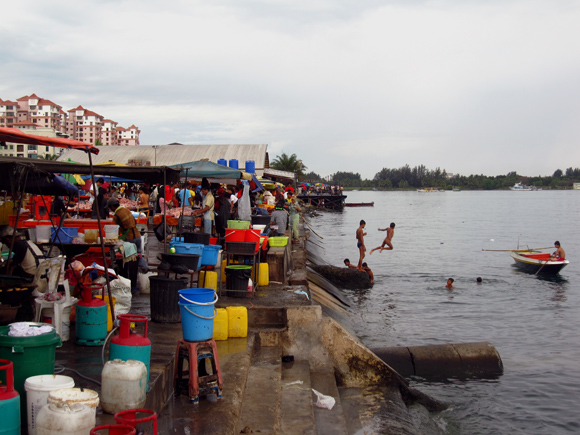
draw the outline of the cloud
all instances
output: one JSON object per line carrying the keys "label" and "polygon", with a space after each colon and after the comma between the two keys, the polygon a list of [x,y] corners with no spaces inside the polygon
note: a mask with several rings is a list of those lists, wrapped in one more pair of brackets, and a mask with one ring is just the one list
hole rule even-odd
{"label": "cloud", "polygon": [[224,1],[202,2],[169,0],[161,8],[158,1],[62,2],[55,4],[26,0],[5,5],[6,23],[0,30],[0,55],[6,61],[0,75],[0,99],[14,99],[34,92],[69,109],[80,104],[124,125],[139,125],[142,144],[181,143],[269,143],[269,154],[296,153],[310,169],[325,175],[338,171],[354,171],[369,179],[383,167],[424,164],[431,168],[439,166],[451,172],[498,174],[513,170],[531,174],[551,174],[563,161],[578,161],[579,124],[578,77],[580,62],[577,53],[580,6],[573,0],[437,1]]}

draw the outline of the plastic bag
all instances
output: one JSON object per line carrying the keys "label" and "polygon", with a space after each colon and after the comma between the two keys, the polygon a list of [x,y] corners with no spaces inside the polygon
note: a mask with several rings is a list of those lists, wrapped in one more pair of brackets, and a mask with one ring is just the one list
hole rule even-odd
{"label": "plastic bag", "polygon": [[[130,310],[132,297],[131,290],[131,282],[129,279],[119,276],[118,278],[110,281],[111,289],[111,294],[115,299],[115,316],[122,314],[128,314]],[[105,288],[105,294],[107,294],[105,277],[103,276],[95,280],[94,283],[104,284]]]}
{"label": "plastic bag", "polygon": [[247,221],[251,221],[251,210],[249,194],[249,185],[245,184],[243,190],[242,196],[237,203],[238,205],[238,216],[239,220]]}
{"label": "plastic bag", "polygon": [[312,391],[316,394],[317,398],[316,406],[320,408],[324,408],[330,410],[332,410],[333,406],[334,406],[336,401],[333,397],[324,395],[313,388]]}
{"label": "plastic bag", "polygon": [[150,294],[150,282],[149,278],[152,276],[156,276],[158,274],[151,272],[149,272],[144,274],[140,273],[138,275],[138,284],[140,291],[141,294]]}

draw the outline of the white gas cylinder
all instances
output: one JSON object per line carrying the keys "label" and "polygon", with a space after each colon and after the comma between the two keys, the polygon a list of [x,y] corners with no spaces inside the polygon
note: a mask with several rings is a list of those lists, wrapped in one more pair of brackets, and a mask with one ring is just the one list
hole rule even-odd
{"label": "white gas cylinder", "polygon": [[36,435],[87,435],[96,424],[96,419],[94,411],[85,405],[78,403],[70,405],[63,403],[53,404],[46,405],[39,411],[36,422]]}
{"label": "white gas cylinder", "polygon": [[123,361],[119,359],[114,359],[106,363],[102,372],[101,401],[101,406],[105,412],[112,414],[125,410],[143,408],[146,400],[147,372],[146,366],[143,362],[134,360]]}

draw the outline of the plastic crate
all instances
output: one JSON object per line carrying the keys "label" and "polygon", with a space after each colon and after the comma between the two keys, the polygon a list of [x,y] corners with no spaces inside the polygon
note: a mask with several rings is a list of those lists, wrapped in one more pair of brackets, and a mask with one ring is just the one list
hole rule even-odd
{"label": "plastic crate", "polygon": [[287,245],[288,241],[288,237],[286,236],[281,236],[279,237],[269,237],[268,242],[270,247],[283,247]]}
{"label": "plastic crate", "polygon": [[204,245],[200,263],[203,266],[213,266],[217,265],[219,252],[221,249],[221,245]]}
{"label": "plastic crate", "polygon": [[250,227],[250,221],[234,220],[228,220],[227,223],[227,228],[244,229],[249,229]]}
{"label": "plastic crate", "polygon": [[175,249],[175,253],[189,254],[202,255],[203,250],[205,245],[197,243],[188,243],[178,242],[174,242],[171,244]]}
{"label": "plastic crate", "polygon": [[226,242],[226,251],[228,254],[241,255],[252,255],[255,253],[256,243],[250,242]]}
{"label": "plastic crate", "polygon": [[189,243],[198,243],[206,245],[208,245],[210,240],[210,235],[205,233],[184,232],[183,235],[184,242]]}
{"label": "plastic crate", "polygon": [[[56,228],[51,228],[51,241],[57,243],[68,243],[66,244],[72,243],[73,239],[78,236],[78,228],[74,227],[61,227],[60,229]],[[58,229],[58,234],[57,232]]]}

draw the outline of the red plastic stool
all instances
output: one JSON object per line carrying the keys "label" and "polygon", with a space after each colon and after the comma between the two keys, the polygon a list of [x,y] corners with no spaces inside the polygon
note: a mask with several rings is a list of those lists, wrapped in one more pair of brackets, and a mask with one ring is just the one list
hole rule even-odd
{"label": "red plastic stool", "polygon": [[[174,381],[175,395],[179,396],[182,391],[188,390],[190,402],[199,403],[199,394],[207,394],[215,391],[218,398],[222,398],[223,383],[215,340],[212,339],[200,342],[190,342],[180,338],[177,347],[175,359]],[[212,374],[207,374],[205,368],[205,361],[200,365],[199,360],[210,359],[212,367]],[[187,370],[184,370],[184,360],[188,360],[188,365]]]}

